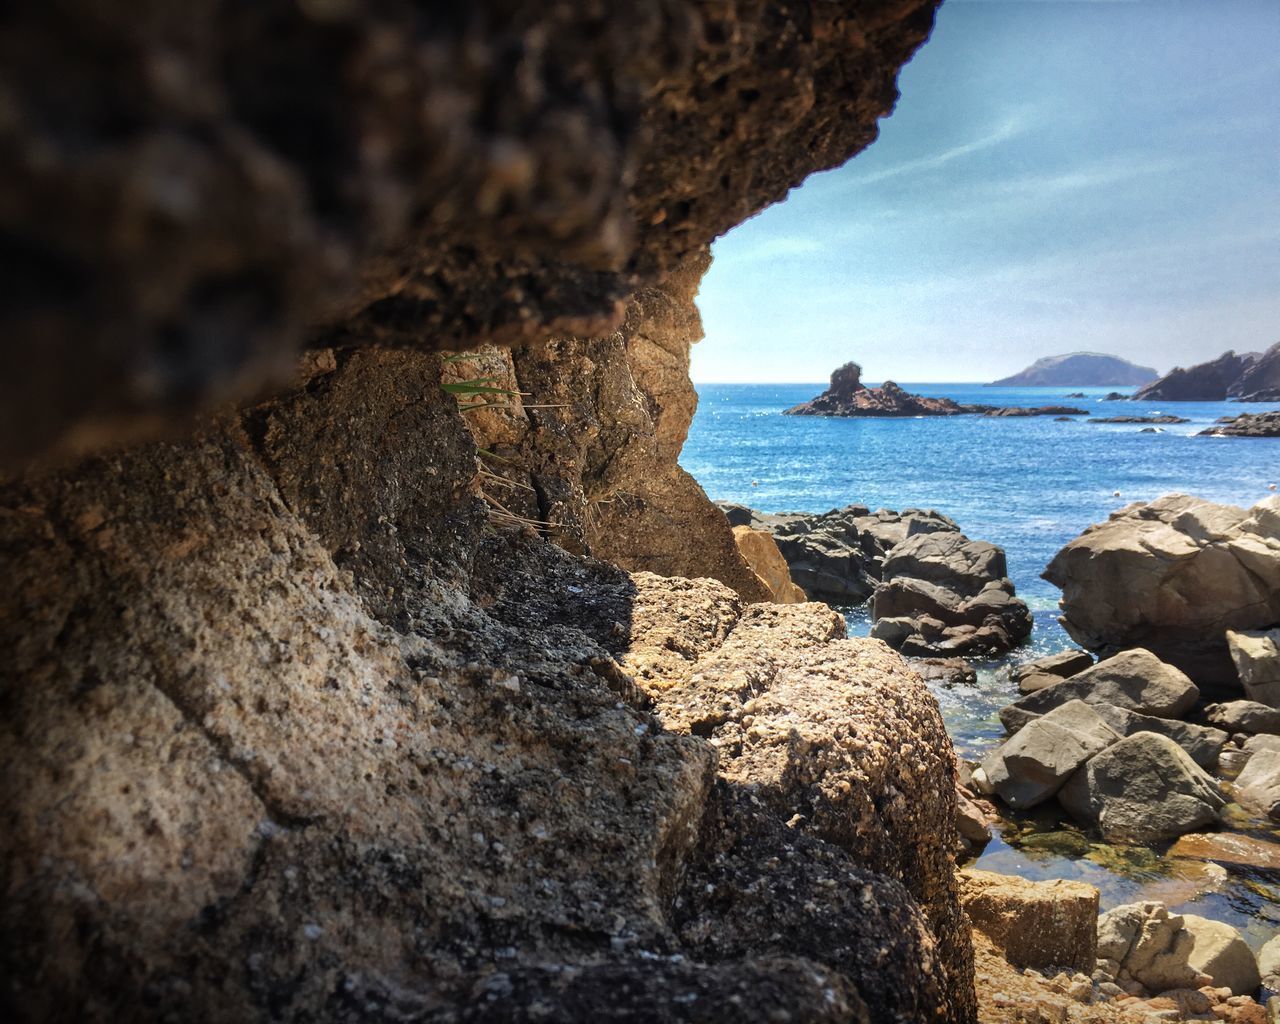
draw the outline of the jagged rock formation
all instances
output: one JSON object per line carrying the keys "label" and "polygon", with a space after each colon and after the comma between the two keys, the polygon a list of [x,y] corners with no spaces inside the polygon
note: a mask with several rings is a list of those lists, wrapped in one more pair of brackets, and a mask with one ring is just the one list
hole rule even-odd
{"label": "jagged rock formation", "polygon": [[1140,646],[1184,671],[1199,685],[1238,687],[1240,683],[1228,654],[1226,630],[1268,629],[1280,622],[1280,498],[1271,497],[1247,510],[1182,495],[1169,495],[1148,504],[1135,503],[1112,514],[1107,522],[1092,526],[1056,554],[1043,576],[1062,590],[1062,624],[1071,636],[1085,648],[1106,654]]}
{"label": "jagged rock formation", "polygon": [[1199,432],[1199,436],[1264,437],[1280,437],[1280,410],[1253,414],[1243,414],[1219,419],[1215,425]]}
{"label": "jagged rock formation", "polygon": [[1261,357],[1256,353],[1236,354],[1232,351],[1228,351],[1217,359],[1187,368],[1176,367],[1167,374],[1136,392],[1132,397],[1137,400],[1184,401],[1223,401],[1230,397],[1240,396],[1240,381]]}
{"label": "jagged rock formation", "polygon": [[[608,7],[238,2],[115,12],[78,0],[11,11],[0,48],[3,250],[14,268],[2,324],[17,357],[5,379],[5,464],[48,458],[0,486],[6,594],[0,607],[0,772],[0,959],[6,1020],[595,1020],[603,1002],[617,1020],[973,1021],[972,954],[953,879],[955,764],[936,707],[915,675],[878,642],[844,640],[838,617],[819,605],[749,605],[721,583],[626,572],[579,551],[669,573],[705,573],[723,553],[723,578],[743,594],[752,586],[724,521],[673,467],[688,415],[687,308],[711,238],[868,143],[895,97],[894,74],[930,29],[934,0],[714,6],[665,0]],[[440,388],[470,374],[499,378],[538,400],[465,412]],[[671,540],[644,550],[662,521],[709,543],[684,563]],[[467,347],[478,371],[432,353]],[[258,395],[210,418],[211,402]],[[471,430],[494,441],[479,462]]]}
{"label": "jagged rock formation", "polygon": [[1229,389],[1228,396],[1236,400],[1261,402],[1266,401],[1280,401],[1280,343],[1276,343],[1256,358],[1253,363],[1244,370]]}
{"label": "jagged rock formation", "polygon": [[538,342],[553,334],[603,335],[618,325],[629,296],[821,168],[836,166],[867,145],[896,98],[896,71],[928,34],[937,0],[709,6],[682,0],[643,0],[607,9],[531,6],[500,0],[454,5],[311,3],[275,0],[149,8],[112,18],[89,0],[59,6],[23,5],[6,19],[0,82],[6,101],[0,216],[11,286],[1,326],[18,359],[4,376],[2,463],[43,451],[66,454],[138,437],[200,406],[286,379],[307,327],[326,324],[312,343],[433,349]]}
{"label": "jagged rock formation", "polygon": [[851,417],[885,417],[954,415],[975,410],[945,398],[931,398],[909,394],[893,381],[887,381],[879,388],[869,388],[860,382],[861,368],[857,363],[850,362],[833,371],[828,389],[812,400],[783,410],[784,415],[809,415]]}
{"label": "jagged rock formation", "polygon": [[990,386],[1024,387],[1047,386],[1079,387],[1098,386],[1125,386],[1146,385],[1160,376],[1154,368],[1141,366],[1119,357],[1093,352],[1075,352],[1062,355],[1041,358],[1022,371],[993,382]]}

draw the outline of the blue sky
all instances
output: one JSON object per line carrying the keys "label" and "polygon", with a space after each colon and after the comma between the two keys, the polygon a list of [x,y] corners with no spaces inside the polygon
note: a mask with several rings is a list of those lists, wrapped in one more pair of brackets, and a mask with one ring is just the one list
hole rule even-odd
{"label": "blue sky", "polygon": [[1262,349],[1280,340],[1280,0],[947,0],[930,39],[900,75],[901,98],[874,145],[837,170],[815,175],[786,199],[719,239],[699,297],[707,338],[693,349],[694,381],[819,381],[844,360],[857,359],[869,380],[978,381],[1004,376],[1043,356],[1078,350],[1107,351],[1163,371],[1235,350]]}

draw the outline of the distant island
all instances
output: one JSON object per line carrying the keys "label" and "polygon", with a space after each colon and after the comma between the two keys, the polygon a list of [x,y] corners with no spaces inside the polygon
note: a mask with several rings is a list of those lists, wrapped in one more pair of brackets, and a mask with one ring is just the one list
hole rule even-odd
{"label": "distant island", "polygon": [[1237,353],[1229,350],[1216,359],[1187,368],[1176,367],[1169,373],[1140,390],[1132,397],[1136,400],[1176,401],[1223,401],[1229,399],[1241,401],[1280,401],[1280,342],[1263,353]]}
{"label": "distant island", "polygon": [[851,361],[832,372],[828,389],[814,399],[783,410],[783,415],[802,415],[840,417],[906,417],[978,414],[996,417],[1072,416],[1088,414],[1086,410],[1068,406],[1004,407],[958,403],[947,397],[928,397],[909,393],[892,381],[886,381],[879,387],[869,387],[861,383],[861,365]]}
{"label": "distant island", "polygon": [[1076,352],[1041,358],[1019,373],[993,382],[989,386],[1013,387],[1052,386],[1140,386],[1156,380],[1159,375],[1156,369],[1137,365],[1119,357],[1095,352]]}

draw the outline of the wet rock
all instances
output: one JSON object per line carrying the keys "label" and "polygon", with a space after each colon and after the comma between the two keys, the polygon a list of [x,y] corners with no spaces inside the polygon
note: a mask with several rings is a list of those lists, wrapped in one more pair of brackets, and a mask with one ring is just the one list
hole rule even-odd
{"label": "wet rock", "polygon": [[1232,733],[1280,735],[1280,709],[1249,700],[1237,700],[1224,703],[1207,705],[1204,710],[1204,719]]}
{"label": "wet rock", "polygon": [[1107,652],[1142,646],[1182,670],[1199,683],[1238,687],[1237,675],[1226,648],[1225,630],[1271,629],[1280,619],[1280,498],[1271,497],[1248,510],[1173,494],[1148,504],[1134,504],[1113,514],[1107,522],[1092,526],[1055,555],[1044,577],[1062,589],[1063,624],[1072,637],[1088,650]]}
{"label": "wet rock", "polygon": [[973,925],[998,947],[1012,965],[1024,968],[1044,969],[1052,967],[1092,972],[1097,956],[1098,889],[1087,884],[1062,880],[1035,882],[1015,876],[1001,875],[969,868],[961,872],[961,902]]}
{"label": "wet rock", "polygon": [[1275,708],[1280,708],[1280,629],[1265,631],[1226,631],[1226,641],[1241,684],[1248,699]]}
{"label": "wet rock", "polygon": [[1270,411],[1259,413],[1247,413],[1220,418],[1215,424],[1199,432],[1199,436],[1216,436],[1253,438],[1258,437],[1280,437],[1280,412]]}
{"label": "wet rock", "polygon": [[1015,732],[1035,717],[1071,700],[1110,705],[1153,717],[1178,718],[1191,710],[1199,696],[1199,690],[1185,674],[1143,649],[1134,649],[1115,655],[1067,679],[1026,695],[1000,712],[1001,721],[1010,732]]}
{"label": "wet rock", "polygon": [[977,682],[977,673],[973,666],[961,658],[910,658],[909,663],[920,675],[925,682],[952,688],[959,686],[974,686]]}
{"label": "wet rock", "polygon": [[1226,804],[1215,783],[1173,740],[1151,733],[1137,733],[1112,745],[1086,763],[1058,792],[1060,804],[1081,823],[1095,828],[1108,840],[1157,841],[1174,837],[1218,823],[1220,809]]}
{"label": "wet rock", "polygon": [[1095,711],[1114,729],[1124,737],[1139,732],[1150,732],[1166,736],[1183,748],[1200,767],[1210,770],[1217,765],[1228,740],[1228,733],[1220,729],[1164,718],[1141,714],[1107,704],[1091,704]]}
{"label": "wet rock", "polygon": [[1170,858],[1194,859],[1247,869],[1255,869],[1270,872],[1280,872],[1280,843],[1264,840],[1257,837],[1224,832],[1184,835],[1175,842],[1168,852]]}
{"label": "wet rock", "polygon": [[1280,820],[1280,750],[1263,750],[1253,753],[1233,784],[1240,802],[1259,808],[1274,820]]}
{"label": "wet rock", "polygon": [[787,604],[802,603],[807,599],[804,591],[792,582],[787,564],[770,534],[744,526],[733,527],[734,542],[750,568],[763,582],[776,603]]}
{"label": "wet rock", "polygon": [[1075,700],[1053,709],[1042,717],[1033,720],[988,756],[981,766],[995,793],[1011,807],[1024,810],[1052,797],[1081,765],[1121,738],[1087,703]]}
{"label": "wet rock", "polygon": [[1094,663],[1093,657],[1085,651],[1067,650],[1055,654],[1021,663],[1012,669],[1012,678],[1018,685],[1021,692],[1029,693],[1062,680],[1090,668]]}
{"label": "wet rock", "polygon": [[1159,416],[1129,416],[1095,417],[1088,420],[1086,422],[1098,424],[1154,424],[1169,425],[1187,423],[1189,419],[1172,415],[1161,415]]}
{"label": "wet rock", "polygon": [[1051,416],[1069,418],[1075,416],[1088,416],[1088,410],[1067,406],[1048,405],[1039,407],[997,407],[985,409],[982,414],[986,416],[999,418],[1008,417],[1024,417]]}

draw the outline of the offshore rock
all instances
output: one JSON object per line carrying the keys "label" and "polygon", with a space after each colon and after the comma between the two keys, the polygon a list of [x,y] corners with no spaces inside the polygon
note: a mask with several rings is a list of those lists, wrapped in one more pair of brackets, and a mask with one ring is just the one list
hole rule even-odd
{"label": "offshore rock", "polygon": [[972,408],[961,405],[948,398],[931,398],[909,394],[893,381],[887,381],[879,388],[869,388],[860,382],[861,368],[857,363],[850,362],[833,371],[828,389],[812,400],[783,410],[783,415],[809,415],[847,417],[889,417],[948,416],[976,411]]}
{"label": "offshore rock", "polygon": [[1253,437],[1259,438],[1280,437],[1280,411],[1270,411],[1259,413],[1248,413],[1220,418],[1215,425],[1199,432],[1199,436]]}
{"label": "offshore rock", "polygon": [[1112,514],[1107,522],[1090,527],[1055,556],[1043,576],[1062,590],[1062,623],[1070,635],[1086,649],[1106,653],[1141,646],[1187,673],[1197,683],[1238,689],[1238,679],[1227,649],[1225,630],[1268,629],[1280,621],[1280,498],[1271,497],[1247,510],[1182,495],[1169,495],[1148,504],[1134,504]]}
{"label": "offshore rock", "polygon": [[1241,374],[1229,390],[1229,396],[1235,400],[1249,402],[1272,401],[1280,400],[1280,342],[1266,350],[1247,368]]}

